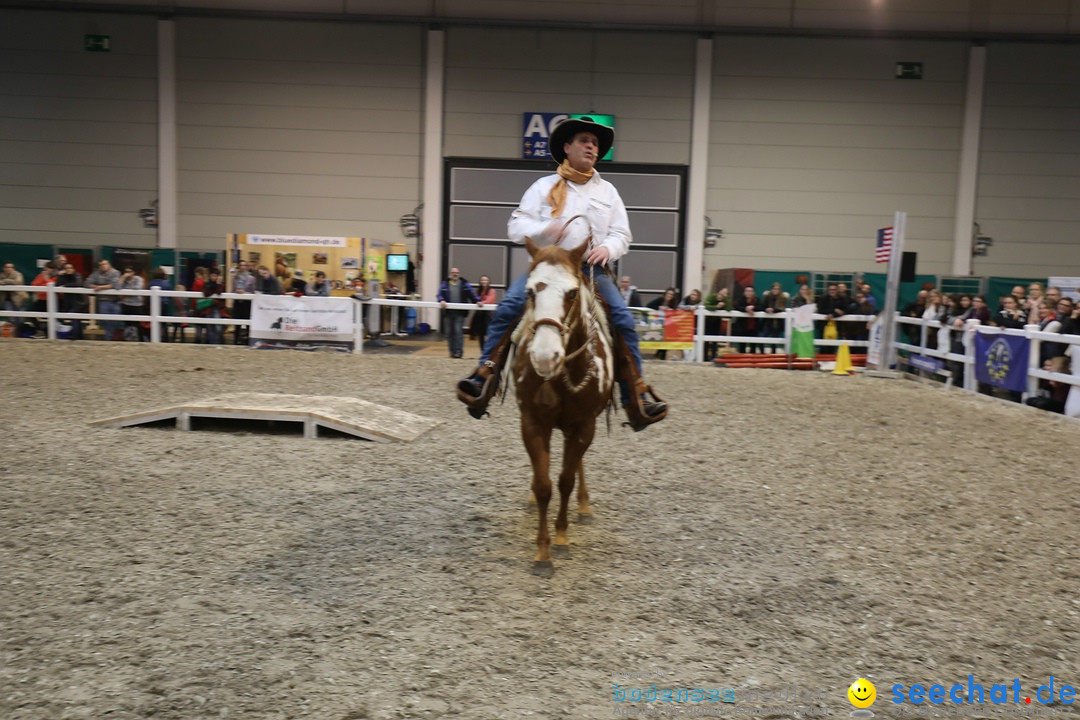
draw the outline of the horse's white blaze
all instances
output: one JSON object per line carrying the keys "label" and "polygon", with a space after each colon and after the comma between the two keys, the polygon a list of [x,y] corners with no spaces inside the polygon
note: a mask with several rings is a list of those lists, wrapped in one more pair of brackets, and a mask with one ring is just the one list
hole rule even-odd
{"label": "horse's white blaze", "polygon": [[[564,324],[568,320],[563,317],[565,295],[570,291],[578,288],[578,281],[565,266],[542,262],[533,269],[526,287],[534,292],[533,321],[552,319]],[[529,354],[531,362],[538,375],[547,378],[557,371],[564,357],[565,352],[561,334],[556,327],[549,325],[542,325],[537,328],[529,346]],[[542,289],[536,290],[542,284]]]}

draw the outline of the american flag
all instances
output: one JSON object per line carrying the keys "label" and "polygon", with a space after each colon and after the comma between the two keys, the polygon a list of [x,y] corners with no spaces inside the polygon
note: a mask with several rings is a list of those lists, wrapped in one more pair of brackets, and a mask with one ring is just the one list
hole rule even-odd
{"label": "american flag", "polygon": [[890,257],[893,235],[893,227],[887,227],[878,230],[877,235],[875,257],[875,261],[879,263],[889,261]]}

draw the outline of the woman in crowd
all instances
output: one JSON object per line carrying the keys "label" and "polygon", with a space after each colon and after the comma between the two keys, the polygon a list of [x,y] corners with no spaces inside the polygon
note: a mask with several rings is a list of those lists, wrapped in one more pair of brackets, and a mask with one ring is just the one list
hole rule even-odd
{"label": "woman in crowd", "polygon": [[[705,308],[710,311],[731,311],[733,304],[727,287],[721,287],[714,293],[710,293],[704,300]],[[707,335],[728,335],[728,318],[709,316],[705,322],[705,330]],[[710,362],[718,356],[720,342],[705,342],[705,361]]]}
{"label": "woman in crowd", "polygon": [[994,315],[991,321],[994,325],[1005,328],[1022,329],[1026,323],[1027,319],[1026,313],[1020,308],[1020,304],[1015,296],[1007,295],[1002,298],[1002,307],[1000,311]]}
{"label": "woman in crowd", "polygon": [[[783,314],[787,307],[790,297],[788,293],[783,291],[781,282],[774,282],[769,290],[761,297],[762,309],[767,316]],[[772,338],[782,338],[784,324],[783,320],[768,318],[762,321],[761,336]],[[775,352],[778,346],[769,346],[770,351]],[[763,352],[766,346],[762,346]]]}
{"label": "woman in crowd", "polygon": [[[475,310],[470,325],[470,336],[478,340],[481,352],[486,340],[488,327],[491,317],[491,310]],[[495,289],[491,287],[489,275],[481,275],[474,290],[478,298],[478,304],[485,306],[496,306],[496,294]]]}
{"label": "woman in crowd", "polygon": [[972,297],[972,312],[971,319],[977,320],[982,324],[991,324],[991,312],[984,295],[976,295]]}
{"label": "woman in crowd", "polygon": [[815,299],[812,291],[809,285],[804,283],[799,287],[795,297],[792,300],[791,306],[794,308],[800,307],[804,305],[814,303]]}
{"label": "woman in crowd", "polygon": [[[656,298],[649,302],[646,307],[658,311],[662,309],[677,309],[679,300],[678,295],[678,291],[675,287],[670,287],[665,290],[664,295]],[[655,358],[659,359],[666,359],[666,350],[661,349],[656,352]]]}
{"label": "woman in crowd", "polygon": [[[926,304],[921,317],[926,321],[941,321],[945,319],[947,310],[942,294],[938,289],[930,289],[927,294]],[[933,349],[937,349],[937,329],[932,327],[925,327],[926,339],[926,347]]]}
{"label": "woman in crowd", "polygon": [[[208,271],[208,276],[202,288],[202,292],[204,297],[196,300],[198,316],[204,318],[219,319],[224,316],[224,300],[218,296],[227,290],[221,280],[220,273],[216,267]],[[224,326],[220,324],[201,324],[196,324],[196,342],[203,342],[209,344],[221,344],[223,340]]]}
{"label": "woman in crowd", "polygon": [[[735,319],[733,331],[736,336],[756,337],[759,331],[757,319],[754,315],[755,311],[760,310],[761,303],[755,292],[753,287],[748,286],[743,289],[742,295],[734,301],[734,311],[746,313],[750,316]],[[736,343],[737,351],[741,353],[747,352],[752,353],[765,353],[764,346],[754,343],[741,343]]]}
{"label": "woman in crowd", "polygon": [[[59,311],[66,313],[86,313],[90,302],[88,295],[72,293],[60,293],[58,299]],[[56,287],[83,288],[85,279],[75,269],[74,265],[69,262],[64,262],[55,280]],[[68,337],[72,340],[81,340],[83,336],[83,321],[79,318],[62,321],[72,327]]]}
{"label": "woman in crowd", "polygon": [[[149,288],[167,292],[174,289],[163,268],[159,267],[152,272]],[[161,315],[183,315],[183,298],[163,297],[160,302]],[[180,336],[181,328],[180,323],[165,323],[161,340],[165,342],[170,342]]]}

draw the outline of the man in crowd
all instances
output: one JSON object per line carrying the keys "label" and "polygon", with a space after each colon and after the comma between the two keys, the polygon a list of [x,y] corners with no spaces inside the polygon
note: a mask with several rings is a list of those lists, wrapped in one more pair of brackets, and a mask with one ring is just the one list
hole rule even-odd
{"label": "man in crowd", "polygon": [[[120,284],[120,273],[112,267],[109,261],[103,259],[98,262],[98,268],[86,279],[86,287],[102,293],[97,296],[97,313],[115,315],[120,314],[120,306],[116,294],[105,292],[118,289]],[[113,321],[103,321],[102,325],[106,340],[123,340],[121,333],[122,327],[120,323]]]}
{"label": "man in crowd", "polygon": [[438,292],[437,298],[443,311],[446,324],[445,333],[448,342],[450,357],[459,358],[463,357],[464,337],[464,321],[469,311],[458,309],[446,309],[448,303],[476,303],[482,305],[479,297],[468,281],[460,277],[460,270],[456,267],[450,267],[449,276],[441,285]]}

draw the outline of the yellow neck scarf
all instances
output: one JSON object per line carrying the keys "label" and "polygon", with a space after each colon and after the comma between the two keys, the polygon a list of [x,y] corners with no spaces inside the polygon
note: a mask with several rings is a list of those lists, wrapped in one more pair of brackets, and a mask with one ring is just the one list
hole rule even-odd
{"label": "yellow neck scarf", "polygon": [[580,185],[589,181],[594,175],[593,168],[586,172],[580,172],[571,167],[568,160],[565,159],[556,171],[560,178],[549,192],[547,200],[552,209],[551,214],[553,218],[560,216],[564,208],[567,194],[567,180]]}

